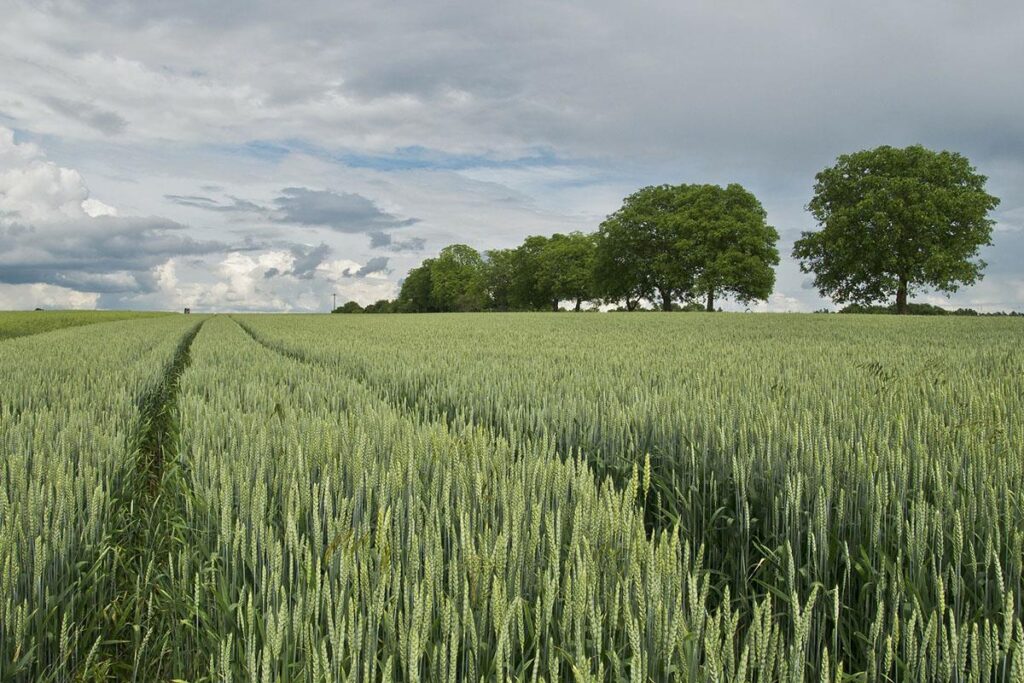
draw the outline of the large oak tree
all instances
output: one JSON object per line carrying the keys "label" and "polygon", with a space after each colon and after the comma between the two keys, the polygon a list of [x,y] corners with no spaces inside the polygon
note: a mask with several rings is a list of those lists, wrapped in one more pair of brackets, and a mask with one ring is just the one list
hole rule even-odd
{"label": "large oak tree", "polygon": [[598,235],[595,277],[598,290],[609,299],[626,299],[628,309],[640,298],[658,299],[663,310],[671,310],[673,300],[690,301],[701,299],[709,311],[714,310],[716,297],[732,296],[744,302],[768,297],[774,285],[774,267],[779,261],[777,247],[778,233],[766,221],[765,211],[754,195],[737,184],[727,185],[666,185],[643,188],[626,199],[622,207],[602,223]]}
{"label": "large oak tree", "polygon": [[595,279],[600,296],[612,301],[625,299],[627,308],[632,310],[641,298],[658,300],[663,310],[671,310],[673,300],[685,297],[693,287],[693,276],[685,267],[685,256],[680,247],[680,228],[681,204],[685,199],[684,186],[661,185],[642,188],[625,199],[621,208],[602,222],[598,231],[595,261]]}
{"label": "large oak tree", "polygon": [[865,304],[896,298],[897,313],[908,312],[908,295],[925,286],[949,294],[980,279],[985,263],[977,257],[980,246],[989,245],[993,223],[987,215],[1000,201],[985,191],[986,177],[977,173],[965,157],[948,151],[936,152],[918,145],[902,148],[884,146],[839,157],[835,165],[816,174],[815,194],[808,207],[821,229],[803,233],[792,251],[803,272],[814,273],[814,282],[819,291],[837,302]]}
{"label": "large oak tree", "polygon": [[766,212],[756,197],[740,185],[733,183],[724,188],[717,185],[684,185],[685,199],[681,204],[679,249],[693,278],[692,295],[704,301],[707,312],[714,311],[716,298],[729,296],[745,303],[769,298],[776,278],[774,268],[780,261],[776,244],[780,235],[767,221]]}

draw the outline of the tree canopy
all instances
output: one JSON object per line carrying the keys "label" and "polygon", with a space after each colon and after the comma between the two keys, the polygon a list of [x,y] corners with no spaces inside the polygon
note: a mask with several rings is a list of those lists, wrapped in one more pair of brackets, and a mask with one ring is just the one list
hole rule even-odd
{"label": "tree canopy", "polygon": [[814,195],[808,207],[821,229],[803,233],[792,251],[804,273],[814,273],[814,283],[821,294],[841,303],[870,304],[895,297],[897,313],[908,313],[908,295],[925,286],[949,294],[980,279],[985,263],[978,258],[979,247],[990,244],[993,222],[987,215],[1000,201],[985,191],[986,177],[977,173],[965,157],[949,151],[936,152],[918,145],[902,148],[884,146],[838,157],[836,164],[817,174]]}
{"label": "tree canopy", "polygon": [[706,310],[713,311],[716,296],[732,296],[743,302],[769,297],[774,283],[774,266],[778,264],[777,233],[766,221],[766,213],[755,196],[738,184],[727,185],[664,185],[644,188],[626,198],[622,207],[602,224],[598,233],[595,266],[595,280],[603,295],[612,300],[626,299],[628,309],[639,298],[657,298],[663,310],[671,310],[674,300],[689,302],[699,298],[706,302]]}
{"label": "tree canopy", "polygon": [[766,222],[767,215],[757,198],[739,184],[731,184],[724,188],[707,184],[684,186],[685,199],[681,203],[680,237],[677,247],[683,255],[686,269],[692,276],[692,296],[703,298],[707,311],[714,311],[716,296],[731,296],[744,303],[769,298],[775,279],[774,266],[779,263],[779,254],[776,246],[779,236],[776,230]]}
{"label": "tree canopy", "polygon": [[585,302],[625,302],[627,310],[636,310],[642,300],[657,301],[663,310],[695,310],[699,299],[711,311],[717,297],[732,297],[743,302],[769,297],[774,283],[774,265],[778,264],[777,233],[766,221],[765,211],[755,196],[736,183],[725,187],[713,185],[663,185],[642,188],[625,199],[622,207],[603,222],[596,234],[574,232],[527,236],[518,247],[488,250],[483,256],[467,245],[452,244],[408,273],[396,303],[380,301],[364,309],[368,312],[501,311],[558,310],[561,302],[569,301],[578,312]]}
{"label": "tree canopy", "polygon": [[411,270],[403,282],[399,298],[398,309],[405,312],[438,312],[482,310],[487,302],[483,257],[474,249],[462,243],[445,247],[436,258],[426,260],[418,267]]}
{"label": "tree canopy", "polygon": [[[714,310],[718,300],[729,297],[743,303],[769,298],[774,287],[779,235],[756,196],[735,182],[726,186],[707,184],[656,185],[638,189],[590,235],[579,232],[527,236],[519,246],[480,253],[465,244],[452,244],[408,273],[396,302],[382,300],[365,308],[366,312],[497,311],[556,310],[568,300],[578,312],[585,302],[624,303],[627,310],[636,310],[645,301],[656,303],[662,310]],[[947,293],[981,278],[984,264],[978,257],[979,247],[989,244],[993,225],[988,215],[1000,201],[985,191],[985,179],[958,153],[932,151],[919,145],[903,148],[885,146],[838,157],[835,165],[817,173],[814,196],[808,206],[820,229],[803,233],[792,250],[803,272],[814,274],[815,287],[838,303],[866,306],[895,296],[895,311],[908,313],[908,294],[927,286]]]}
{"label": "tree canopy", "polygon": [[663,310],[671,310],[672,301],[690,294],[693,286],[693,274],[685,268],[685,255],[681,248],[681,220],[686,186],[659,185],[642,188],[625,199],[622,207],[600,224],[597,236],[596,275],[600,291],[606,300],[625,300],[630,310],[640,298],[658,299]]}
{"label": "tree canopy", "polygon": [[402,312],[431,312],[439,310],[434,306],[432,292],[432,284],[431,269],[435,259],[427,259],[421,265],[410,270],[402,284],[398,299],[397,309]]}
{"label": "tree canopy", "polygon": [[436,309],[442,311],[471,311],[483,309],[486,304],[486,298],[484,278],[484,262],[480,254],[472,247],[462,244],[456,244],[445,247],[434,261],[431,268],[431,296]]}
{"label": "tree canopy", "polygon": [[559,301],[570,300],[574,302],[574,310],[580,310],[583,302],[594,298],[594,268],[596,248],[595,237],[579,232],[573,232],[568,234],[555,233],[547,242],[539,253],[540,267],[540,288],[551,300],[553,309],[557,310]]}

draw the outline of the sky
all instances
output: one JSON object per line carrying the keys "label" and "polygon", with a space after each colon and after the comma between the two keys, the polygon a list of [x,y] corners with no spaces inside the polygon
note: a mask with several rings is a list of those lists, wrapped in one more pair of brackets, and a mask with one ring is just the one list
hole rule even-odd
{"label": "sky", "polygon": [[781,236],[775,293],[754,310],[805,311],[831,307],[789,255],[795,238],[816,226],[806,210],[816,174],[841,154],[880,145],[919,144],[966,154],[1000,199],[984,280],[949,297],[924,291],[915,300],[990,311],[1024,308],[1024,4],[1016,1],[649,0],[644,2],[320,0],[309,2],[0,0],[0,309],[63,308],[321,311],[351,299],[363,304],[395,296],[407,270],[455,241],[483,250],[517,245],[526,235],[593,230],[638,187],[664,183],[742,183],[758,197]]}

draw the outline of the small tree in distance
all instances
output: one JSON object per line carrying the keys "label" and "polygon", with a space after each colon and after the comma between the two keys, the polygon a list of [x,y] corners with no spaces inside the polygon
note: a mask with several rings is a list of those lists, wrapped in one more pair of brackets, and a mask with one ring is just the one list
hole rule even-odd
{"label": "small tree in distance", "polygon": [[977,173],[965,157],[948,151],[935,152],[918,145],[902,148],[884,146],[839,157],[835,165],[816,174],[815,195],[807,207],[821,227],[818,231],[804,232],[792,251],[804,273],[814,273],[814,283],[820,293],[839,303],[870,304],[896,297],[896,313],[907,314],[909,294],[920,287],[930,287],[947,294],[981,279],[985,263],[977,258],[979,247],[990,244],[993,222],[987,216],[1000,202],[984,190],[986,177]]}
{"label": "small tree in distance", "polygon": [[347,301],[342,305],[333,310],[332,313],[339,313],[343,314],[360,313],[364,312],[364,310],[358,302],[354,301]]}

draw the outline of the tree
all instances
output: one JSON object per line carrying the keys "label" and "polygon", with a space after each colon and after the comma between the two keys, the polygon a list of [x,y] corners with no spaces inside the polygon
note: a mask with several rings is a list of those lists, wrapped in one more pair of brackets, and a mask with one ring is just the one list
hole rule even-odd
{"label": "tree", "polygon": [[542,310],[550,308],[553,297],[550,280],[546,276],[543,263],[543,255],[548,246],[549,238],[544,236],[528,236],[519,247],[515,248],[512,263],[512,276],[510,294],[510,305],[515,310]]}
{"label": "tree", "polygon": [[395,301],[385,299],[381,299],[363,308],[363,313],[376,313],[381,314],[397,312]]}
{"label": "tree", "polygon": [[511,297],[515,274],[515,249],[495,249],[486,252],[485,276],[485,287],[491,310],[504,311],[512,310]]}
{"label": "tree", "polygon": [[567,234],[555,234],[545,244],[540,254],[540,284],[539,289],[547,293],[552,302],[552,310],[558,310],[558,303],[562,300],[571,300],[575,302],[574,310],[579,311],[583,301],[595,298],[594,293],[594,271],[596,247],[595,237],[577,231]]}
{"label": "tree", "polygon": [[767,299],[773,289],[775,278],[773,267],[779,263],[779,254],[776,246],[779,236],[776,230],[766,222],[766,213],[755,196],[737,183],[723,188],[716,185],[693,185],[680,187],[680,239],[676,246],[692,279],[692,295],[702,298],[707,312],[713,312],[717,296],[732,296],[745,303],[758,299]]}
{"label": "tree", "polygon": [[841,303],[871,304],[895,296],[897,313],[908,313],[908,296],[919,288],[930,287],[949,294],[980,279],[985,263],[977,258],[979,247],[990,244],[993,222],[987,215],[1000,201],[984,191],[986,177],[978,174],[965,157],[948,151],[936,152],[917,145],[904,148],[885,146],[838,157],[836,164],[816,174],[815,195],[807,207],[822,229],[803,233],[792,250],[804,273],[814,272],[814,282],[821,294]]}
{"label": "tree", "polygon": [[339,313],[343,314],[360,313],[364,312],[364,309],[355,301],[349,301],[333,310],[332,313]]}
{"label": "tree", "polygon": [[598,231],[595,261],[595,283],[601,296],[612,301],[625,299],[628,310],[633,310],[642,298],[658,297],[662,310],[671,310],[673,299],[686,296],[693,288],[692,276],[686,268],[685,255],[681,249],[683,207],[687,194],[687,186],[660,185],[643,188],[625,199],[622,207],[603,221]]}
{"label": "tree", "polygon": [[487,301],[485,286],[484,262],[481,256],[475,249],[463,244],[456,244],[445,247],[430,265],[431,289],[431,301],[438,311],[479,311],[485,308]]}
{"label": "tree", "polygon": [[436,310],[432,298],[432,285],[431,266],[434,259],[427,259],[420,266],[410,270],[402,284],[396,307],[402,312],[428,312]]}

